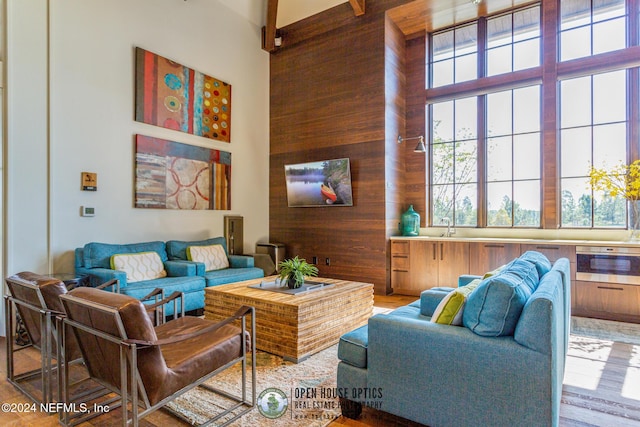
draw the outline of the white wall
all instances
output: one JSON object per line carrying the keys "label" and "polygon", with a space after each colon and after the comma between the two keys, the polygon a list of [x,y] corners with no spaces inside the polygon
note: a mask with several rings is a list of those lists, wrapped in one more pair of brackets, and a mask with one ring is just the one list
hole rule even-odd
{"label": "white wall", "polygon": [[[223,235],[223,215],[244,216],[244,252],[252,252],[256,242],[268,236],[269,56],[261,48],[260,27],[215,0],[8,0],[8,79],[7,201],[6,274],[27,270],[43,272],[73,272],[73,249],[91,241],[120,243],[175,239],[196,239]],[[232,84],[232,143],[228,144],[140,123],[134,122],[134,49],[136,45]],[[134,209],[134,135],[137,133],[232,152],[232,211],[191,211]],[[87,192],[79,190],[82,171],[98,173],[98,192]],[[88,218],[79,216],[80,205],[96,207],[96,217]],[[50,107],[47,111],[47,94],[50,98]],[[50,48],[47,61],[47,42]]]}

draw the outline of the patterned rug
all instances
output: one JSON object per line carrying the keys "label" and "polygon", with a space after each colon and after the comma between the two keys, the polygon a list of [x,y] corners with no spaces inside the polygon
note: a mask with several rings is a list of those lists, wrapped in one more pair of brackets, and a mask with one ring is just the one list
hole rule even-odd
{"label": "patterned rug", "polygon": [[[256,394],[265,398],[270,397],[267,389],[277,389],[286,394],[287,408],[279,418],[268,418],[256,407],[230,425],[236,427],[273,426],[283,427],[294,426],[305,426],[322,427],[327,425],[341,414],[336,395],[337,344],[312,356],[298,364],[286,361],[281,357],[258,351],[256,359]],[[229,400],[200,388],[195,388],[168,406],[185,417],[194,425],[203,422],[212,415],[222,411],[221,405],[230,406]],[[237,364],[208,381],[207,384],[222,390],[231,392],[236,395],[240,395],[241,364]],[[248,363],[249,393],[250,398],[250,363]],[[229,416],[218,422],[220,424],[233,416]]]}

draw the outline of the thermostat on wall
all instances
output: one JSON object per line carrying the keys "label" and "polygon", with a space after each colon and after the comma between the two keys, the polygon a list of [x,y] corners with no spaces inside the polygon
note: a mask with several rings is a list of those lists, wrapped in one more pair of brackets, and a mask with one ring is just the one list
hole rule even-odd
{"label": "thermostat on wall", "polygon": [[91,217],[95,216],[95,208],[93,207],[89,207],[81,206],[81,216],[86,217]]}

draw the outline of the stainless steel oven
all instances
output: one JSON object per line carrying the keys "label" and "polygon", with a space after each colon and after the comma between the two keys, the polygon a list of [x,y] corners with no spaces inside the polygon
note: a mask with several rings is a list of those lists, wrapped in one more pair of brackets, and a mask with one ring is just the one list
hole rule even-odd
{"label": "stainless steel oven", "polygon": [[577,246],[576,251],[577,259],[576,280],[640,285],[640,248],[628,247]]}

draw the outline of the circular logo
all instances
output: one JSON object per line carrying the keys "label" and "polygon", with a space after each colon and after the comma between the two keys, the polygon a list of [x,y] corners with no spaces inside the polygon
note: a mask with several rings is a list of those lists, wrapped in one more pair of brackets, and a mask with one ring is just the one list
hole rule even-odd
{"label": "circular logo", "polygon": [[257,400],[258,411],[265,417],[268,418],[273,419],[281,417],[286,411],[288,407],[288,399],[285,393],[281,390],[277,388],[267,388],[260,393]]}

